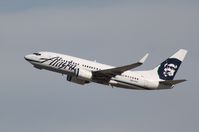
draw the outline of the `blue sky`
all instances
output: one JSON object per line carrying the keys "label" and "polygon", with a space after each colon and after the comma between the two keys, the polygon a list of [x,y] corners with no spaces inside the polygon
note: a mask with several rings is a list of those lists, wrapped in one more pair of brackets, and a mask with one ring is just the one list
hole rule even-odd
{"label": "blue sky", "polygon": [[10,12],[17,11],[25,10],[33,8],[42,8],[49,7],[62,6],[73,7],[77,6],[92,7],[101,7],[105,6],[119,4],[117,5],[140,4],[144,5],[155,4],[163,4],[168,5],[166,4],[173,5],[189,5],[196,6],[198,5],[198,1],[196,0],[166,0],[168,1],[160,0],[153,0],[149,1],[145,0],[99,0],[58,0],[17,0],[3,0],[1,1],[0,2],[0,11],[6,12]]}
{"label": "blue sky", "polygon": [[[55,1],[26,1],[21,0],[15,1],[7,0],[9,1],[0,1],[0,58],[1,62],[0,75],[0,107],[0,131],[5,132],[46,132],[63,131],[78,132],[83,131],[108,132],[112,131],[117,132],[123,131],[128,132],[152,132],[156,131],[167,132],[177,132],[198,131],[199,114],[198,95],[199,91],[197,82],[198,72],[197,68],[199,64],[198,60],[199,24],[199,5],[197,1],[180,1],[158,2],[154,1],[150,2],[144,1],[91,1]],[[66,81],[66,76],[46,71],[34,69],[30,64],[25,61],[23,57],[27,54],[40,50],[50,51],[67,54],[112,65],[119,66],[135,62],[147,52],[149,52],[150,56],[144,65],[136,70],[151,69],[178,50],[180,48],[186,48],[189,52],[177,75],[177,79],[187,79],[188,81],[176,86],[173,90],[157,91],[141,91],[121,89],[113,89],[109,87],[96,84],[91,84],[83,86],[77,85]]]}
{"label": "blue sky", "polygon": [[[59,6],[91,6],[97,6],[104,5],[112,3],[110,0],[103,0],[99,1],[95,0],[63,0],[31,0],[7,0],[5,1],[0,1],[1,8],[0,10],[3,11],[17,11],[24,10],[32,8],[40,8],[47,7],[52,6],[50,7]],[[116,0],[114,3],[117,2]]]}

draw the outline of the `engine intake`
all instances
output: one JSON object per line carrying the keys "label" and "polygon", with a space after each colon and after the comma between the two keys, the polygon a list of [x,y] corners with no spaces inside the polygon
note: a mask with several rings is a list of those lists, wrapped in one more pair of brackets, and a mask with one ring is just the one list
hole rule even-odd
{"label": "engine intake", "polygon": [[79,69],[79,68],[75,70],[75,75],[78,79],[83,80],[90,81],[92,78],[92,72],[87,70],[81,69]]}

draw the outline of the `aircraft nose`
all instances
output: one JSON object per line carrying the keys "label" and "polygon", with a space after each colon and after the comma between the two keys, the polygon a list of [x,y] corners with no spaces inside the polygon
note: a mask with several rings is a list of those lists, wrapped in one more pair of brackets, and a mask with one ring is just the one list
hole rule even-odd
{"label": "aircraft nose", "polygon": [[27,55],[23,57],[25,58],[24,59],[28,61],[32,60],[31,59],[31,55]]}

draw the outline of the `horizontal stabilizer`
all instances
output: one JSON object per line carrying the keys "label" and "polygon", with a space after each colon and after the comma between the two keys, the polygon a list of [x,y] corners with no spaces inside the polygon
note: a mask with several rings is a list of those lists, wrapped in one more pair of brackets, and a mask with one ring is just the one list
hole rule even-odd
{"label": "horizontal stabilizer", "polygon": [[173,85],[181,83],[187,80],[183,79],[181,80],[167,80],[158,82],[161,84],[168,85]]}

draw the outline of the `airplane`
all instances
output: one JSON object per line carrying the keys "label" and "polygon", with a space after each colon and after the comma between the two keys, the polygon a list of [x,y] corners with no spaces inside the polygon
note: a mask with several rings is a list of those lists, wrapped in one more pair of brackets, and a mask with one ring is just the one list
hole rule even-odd
{"label": "airplane", "polygon": [[36,69],[43,69],[59,73],[63,75],[67,75],[66,80],[74,83],[82,85],[87,84],[92,82],[106,85],[114,87],[121,88],[139,90],[155,90],[172,89],[175,85],[186,81],[185,79],[173,80],[179,68],[187,53],[187,50],[183,49],[180,49],[173,55],[164,61],[152,70],[138,71],[131,71],[131,70],[143,64],[147,58],[149,54],[148,53],[141,59],[138,62],[131,64],[118,67],[114,67],[109,65],[102,64],[95,61],[91,61],[71,56],[67,55],[50,52],[42,51],[44,52],[36,52],[32,54],[26,55],[24,58],[33,65]]}

